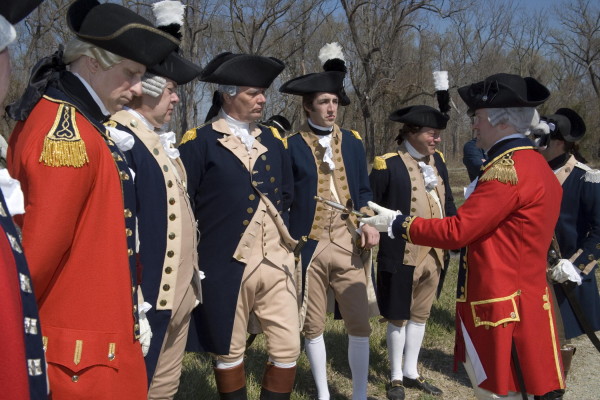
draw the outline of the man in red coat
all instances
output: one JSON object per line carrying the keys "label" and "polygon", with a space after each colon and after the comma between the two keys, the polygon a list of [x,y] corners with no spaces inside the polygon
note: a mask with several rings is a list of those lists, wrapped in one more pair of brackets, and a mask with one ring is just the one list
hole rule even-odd
{"label": "man in red coat", "polygon": [[544,398],[547,393],[564,388],[564,384],[554,312],[546,279],[546,257],[558,216],[562,191],[542,156],[536,152],[526,135],[539,118],[534,107],[544,102],[549,95],[548,90],[534,79],[506,74],[495,74],[482,81],[459,89],[459,93],[474,115],[473,127],[480,147],[487,151],[489,159],[483,167],[471,193],[455,216],[438,219],[428,219],[406,216],[370,203],[378,215],[362,221],[387,231],[389,227],[394,236],[415,244],[447,249],[467,247],[466,256],[461,266],[457,291],[455,360],[463,362],[479,399],[487,399],[497,395],[518,399],[526,393]]}
{"label": "man in red coat", "polygon": [[124,7],[109,3],[100,5],[96,0],[78,0],[68,10],[68,25],[78,38],[67,44],[64,55],[60,51],[38,63],[31,79],[32,84],[21,99],[9,109],[10,116],[20,120],[10,138],[8,161],[9,170],[22,183],[26,212],[19,222],[22,226],[23,242],[40,311],[52,399],[145,399],[147,395],[147,380],[139,337],[135,243],[135,202],[133,182],[122,151],[128,143],[106,129],[102,122],[141,92],[141,77],[147,66],[160,62],[178,45],[146,20]]}
{"label": "man in red coat", "polygon": [[[18,181],[11,177],[6,169],[0,167],[0,330],[2,362],[0,369],[0,387],[2,391],[0,397],[13,400],[40,399],[46,398],[48,393],[47,378],[38,310],[22,245],[18,232],[12,220],[12,215],[23,212],[23,197]],[[42,1],[38,0],[5,0],[0,5],[0,107],[2,107],[9,87],[11,70],[8,46],[16,39],[16,32],[13,25],[28,15]],[[4,159],[6,149],[2,148],[1,155]]]}

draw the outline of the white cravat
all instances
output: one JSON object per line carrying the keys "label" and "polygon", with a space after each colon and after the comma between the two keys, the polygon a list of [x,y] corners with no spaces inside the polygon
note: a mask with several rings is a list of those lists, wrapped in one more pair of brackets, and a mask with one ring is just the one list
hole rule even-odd
{"label": "white cravat", "polygon": [[405,141],[407,150],[412,157],[416,159],[424,180],[425,186],[428,191],[432,191],[438,183],[437,175],[433,167],[421,161],[425,156],[420,153],[407,141]]}
{"label": "white cravat", "polygon": [[158,135],[159,135],[159,139],[168,157],[172,159],[177,159],[180,155],[179,150],[172,146],[176,143],[176,135],[173,131],[165,132],[161,131],[157,131]]}
{"label": "white cravat", "polygon": [[11,177],[7,169],[0,169],[0,188],[4,197],[9,212],[12,216],[25,213],[24,204],[24,198],[19,181]]}
{"label": "white cravat", "polygon": [[[321,146],[326,150],[323,157],[323,161],[327,163],[332,171],[335,169],[335,164],[333,160],[333,154],[331,146],[332,133],[324,135],[318,135],[319,137],[318,141]],[[334,127],[322,127],[315,124],[308,118],[308,124],[313,127],[321,131],[328,131],[332,132]]]}
{"label": "white cravat", "polygon": [[228,115],[221,109],[222,116],[227,123],[232,133],[239,138],[241,142],[245,145],[249,154],[252,149],[253,144],[256,138],[250,134],[249,129],[249,123],[239,121]]}

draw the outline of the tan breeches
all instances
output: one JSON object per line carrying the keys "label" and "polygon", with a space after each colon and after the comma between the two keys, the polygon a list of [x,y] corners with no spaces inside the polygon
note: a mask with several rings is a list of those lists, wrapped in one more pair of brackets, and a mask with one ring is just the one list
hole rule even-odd
{"label": "tan breeches", "polygon": [[197,294],[194,286],[191,282],[187,287],[181,303],[177,309],[173,311],[169,325],[165,334],[160,354],[155,371],[148,393],[148,400],[154,400],[173,399],[178,389],[189,326],[192,311],[195,305]]}
{"label": "tan breeches", "polygon": [[338,246],[327,240],[320,240],[317,246],[314,257],[306,273],[308,282],[308,302],[306,316],[303,331],[308,339],[316,338],[324,332],[327,307],[327,292],[330,287],[332,288],[348,333],[354,336],[366,337],[370,335],[369,312],[366,278],[362,260],[360,256]]}
{"label": "tan breeches", "polygon": [[280,363],[291,363],[296,361],[300,352],[300,346],[298,308],[294,278],[294,271],[295,267],[293,254],[281,248],[281,265],[276,265],[264,258],[257,263],[248,263],[245,268],[238,298],[230,348],[230,353],[226,356],[218,356],[217,360],[229,363],[239,360],[244,356],[249,315],[252,310],[258,319],[267,341],[267,351],[272,361]]}
{"label": "tan breeches", "polygon": [[[413,275],[412,294],[412,298],[410,310],[410,320],[419,323],[425,323],[429,317],[439,282],[441,270],[441,265],[432,248],[427,254],[421,263],[416,267]],[[401,326],[405,325],[407,321],[399,320],[395,320],[390,322],[397,326]]]}

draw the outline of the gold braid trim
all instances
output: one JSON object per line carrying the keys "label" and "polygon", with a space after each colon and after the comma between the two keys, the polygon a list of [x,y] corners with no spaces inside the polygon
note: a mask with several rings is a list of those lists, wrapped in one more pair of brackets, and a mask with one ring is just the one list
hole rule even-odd
{"label": "gold braid trim", "polygon": [[42,152],[39,159],[40,162],[47,166],[54,167],[60,167],[67,166],[79,168],[88,163],[89,161],[86,150],[85,144],[81,138],[75,121],[76,109],[67,104],[60,104],[55,120],[52,127],[44,140]]}
{"label": "gold braid trim", "polygon": [[496,180],[502,183],[508,183],[512,185],[516,185],[518,183],[518,179],[515,167],[514,166],[514,160],[512,160],[512,156],[513,152],[509,152],[504,154],[501,158],[497,160],[488,168],[486,170],[480,179],[481,182],[488,181]]}
{"label": "gold braid trim", "polygon": [[373,169],[378,170],[383,170],[387,169],[387,164],[386,160],[391,157],[398,156],[398,153],[387,153],[383,155],[375,157],[373,163]]}
{"label": "gold braid trim", "polygon": [[358,131],[354,130],[350,130],[355,137],[356,138],[360,140],[362,140],[362,139]]}
{"label": "gold braid trim", "polygon": [[442,159],[443,162],[446,163],[445,157],[443,153],[440,151],[436,149],[435,152],[439,154]]}
{"label": "gold braid trim", "polygon": [[274,137],[283,142],[284,148],[286,149],[288,148],[287,139],[288,138],[282,138],[277,128],[271,126],[267,126],[271,131]]}
{"label": "gold braid trim", "polygon": [[197,135],[197,128],[193,128],[189,130],[184,134],[180,143],[180,145],[192,140],[196,139]]}

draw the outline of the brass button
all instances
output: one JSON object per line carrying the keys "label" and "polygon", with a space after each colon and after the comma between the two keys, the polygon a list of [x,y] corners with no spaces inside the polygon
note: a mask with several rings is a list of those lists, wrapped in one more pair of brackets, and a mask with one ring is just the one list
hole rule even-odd
{"label": "brass button", "polygon": [[159,151],[156,147],[154,150],[153,148],[153,153],[156,155],[160,154],[159,153]]}
{"label": "brass button", "polygon": [[74,381],[75,383],[78,382],[79,378],[79,376],[77,375],[73,375],[71,379],[73,383]]}
{"label": "brass button", "polygon": [[270,165],[266,165],[265,167],[266,171],[270,171],[271,167]]}
{"label": "brass button", "polygon": [[168,236],[170,240],[172,240],[176,238],[176,234],[172,232],[168,235]]}
{"label": "brass button", "polygon": [[258,187],[258,185],[257,181],[252,181],[252,185],[256,187],[257,185]]}
{"label": "brass button", "polygon": [[248,207],[250,208],[247,208],[247,212],[248,214],[252,214],[254,211],[252,207]]}
{"label": "brass button", "polygon": [[130,126],[136,128],[138,124],[136,120],[131,120],[130,122]]}
{"label": "brass button", "polygon": [[266,155],[261,155],[261,158],[264,162],[267,158]]}
{"label": "brass button", "polygon": [[341,176],[339,179],[342,181],[343,181],[347,178],[345,176]]}
{"label": "brass button", "polygon": [[169,216],[169,220],[174,221],[176,219],[176,215],[174,214],[170,214]]}
{"label": "brass button", "polygon": [[319,227],[315,224],[313,224],[312,227],[312,229],[316,229]]}
{"label": "brass button", "polygon": [[133,307],[133,311],[136,312],[137,310],[137,305],[134,305]]}
{"label": "brass button", "polygon": [[121,180],[129,180],[129,176],[126,172],[122,171],[120,171],[120,176]]}
{"label": "brass button", "polygon": [[278,188],[275,188],[274,191],[274,193],[278,193]]}
{"label": "brass button", "polygon": [[271,177],[270,180],[271,183],[274,183],[275,182],[275,178],[273,177]]}
{"label": "brass button", "polygon": [[409,249],[405,249],[405,254],[409,254],[410,252],[410,250]]}
{"label": "brass button", "polygon": [[167,252],[167,256],[170,258],[172,258],[174,255],[174,251],[170,250]]}
{"label": "brass button", "polygon": [[163,299],[163,300],[160,301],[160,305],[164,307],[165,305],[166,307],[167,301]]}
{"label": "brass button", "polygon": [[413,187],[412,190],[415,191],[417,190],[417,187]]}
{"label": "brass button", "polygon": [[168,266],[170,267],[166,267],[165,269],[165,273],[167,274],[171,274],[173,270],[172,267]]}
{"label": "brass button", "polygon": [[411,208],[411,212],[416,212],[416,208]]}
{"label": "brass button", "polygon": [[324,183],[324,179],[319,179],[319,181],[317,181],[321,184]]}
{"label": "brass button", "polygon": [[172,205],[174,205],[176,202],[174,198],[170,198],[169,200],[169,204]]}
{"label": "brass button", "polygon": [[319,216],[315,216],[315,220],[317,221],[321,220],[321,217]]}
{"label": "brass button", "polygon": [[173,187],[173,183],[170,179],[167,183],[167,187],[169,188]]}
{"label": "brass button", "polygon": [[250,201],[251,199],[251,201],[255,200],[256,196],[254,194],[250,194],[248,197]]}
{"label": "brass button", "polygon": [[163,165],[163,168],[164,172],[168,172],[168,170],[169,170],[167,165]]}
{"label": "brass button", "polygon": [[170,290],[170,286],[169,284],[165,284],[164,286],[163,284],[163,290],[166,291]]}
{"label": "brass button", "polygon": [[411,167],[408,168],[409,171],[413,171],[413,168]]}
{"label": "brass button", "polygon": [[130,237],[131,235],[132,237],[132,230],[128,228],[126,228],[126,236]]}
{"label": "brass button", "polygon": [[132,217],[132,213],[129,209],[125,209],[124,211],[124,215],[127,219],[128,218]]}
{"label": "brass button", "polygon": [[110,353],[108,356],[109,361],[113,361],[115,357],[115,354],[114,353]]}
{"label": "brass button", "polygon": [[411,199],[412,203],[413,202],[417,201],[417,199],[418,198],[414,197],[412,198]]}
{"label": "brass button", "polygon": [[134,330],[139,331],[140,326],[139,325],[137,322],[134,326]]}
{"label": "brass button", "polygon": [[349,186],[346,185],[342,186],[343,191],[344,190],[347,190],[349,188],[347,187]]}
{"label": "brass button", "polygon": [[515,318],[516,316],[515,312],[511,312],[510,315],[511,318]]}
{"label": "brass button", "polygon": [[131,256],[134,254],[134,253],[132,249],[128,249],[128,255]]}
{"label": "brass button", "polygon": [[244,220],[243,223],[244,227],[245,226],[249,225],[249,221],[248,220]]}

